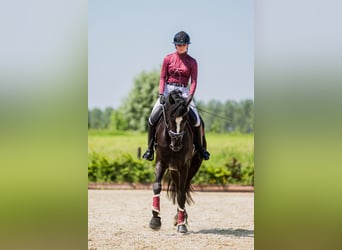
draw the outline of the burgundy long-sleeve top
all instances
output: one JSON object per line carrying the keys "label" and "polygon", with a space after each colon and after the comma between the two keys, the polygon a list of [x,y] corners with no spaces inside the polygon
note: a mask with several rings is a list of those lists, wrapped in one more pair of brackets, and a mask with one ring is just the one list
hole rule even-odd
{"label": "burgundy long-sleeve top", "polygon": [[168,55],[164,58],[161,71],[159,85],[159,93],[163,95],[164,91],[166,82],[173,83],[177,83],[181,84],[185,87],[187,87],[189,83],[189,79],[191,78],[191,83],[190,87],[189,94],[194,95],[197,85],[197,74],[198,69],[196,60],[186,53],[184,54],[179,54],[176,52]]}

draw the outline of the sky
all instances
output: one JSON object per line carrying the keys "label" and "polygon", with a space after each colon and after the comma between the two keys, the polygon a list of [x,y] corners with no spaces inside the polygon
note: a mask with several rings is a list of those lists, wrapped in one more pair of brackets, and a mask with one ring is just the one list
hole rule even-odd
{"label": "sky", "polygon": [[132,89],[135,77],[143,71],[159,70],[164,57],[176,50],[172,42],[175,34],[183,29],[190,35],[191,41],[188,53],[198,61],[198,79],[195,100],[207,101],[214,100],[220,101],[254,99],[254,0],[229,0],[221,1],[206,0],[168,1],[146,0],[142,1],[134,0],[117,1],[109,0],[88,0],[88,108],[98,108],[103,109],[107,107],[118,108],[129,94]]}

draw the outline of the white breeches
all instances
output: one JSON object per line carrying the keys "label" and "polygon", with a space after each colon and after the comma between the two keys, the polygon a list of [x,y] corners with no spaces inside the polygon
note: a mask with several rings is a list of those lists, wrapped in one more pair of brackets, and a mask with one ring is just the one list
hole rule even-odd
{"label": "white breeches", "polygon": [[[167,97],[170,92],[176,89],[180,90],[182,92],[182,96],[185,98],[187,98],[189,94],[189,89],[185,87],[170,85],[165,84],[164,96]],[[200,120],[198,112],[196,108],[196,106],[193,100],[192,100],[189,106],[192,109],[196,116],[196,121],[197,119],[195,126],[196,127],[200,126]],[[159,98],[158,98],[152,110],[152,112],[159,106],[161,106]]]}

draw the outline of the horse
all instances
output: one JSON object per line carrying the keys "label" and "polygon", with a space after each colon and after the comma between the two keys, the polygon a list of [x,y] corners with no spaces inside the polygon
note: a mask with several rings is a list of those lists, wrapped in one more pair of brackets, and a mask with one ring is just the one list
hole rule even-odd
{"label": "horse", "polygon": [[191,117],[189,109],[186,105],[186,100],[182,96],[182,92],[178,90],[174,90],[169,94],[163,107],[163,114],[156,128],[156,142],[155,146],[156,152],[155,180],[153,185],[152,218],[149,225],[152,229],[157,230],[161,228],[160,205],[160,195],[162,188],[162,181],[164,173],[168,183],[167,188],[168,198],[178,205],[177,212],[173,226],[177,226],[177,232],[184,233],[188,232],[186,224],[188,216],[185,209],[185,202],[190,206],[193,202],[190,192],[192,191],[191,181],[199,169],[202,163],[202,158],[193,145],[193,135],[192,126],[190,121]]}

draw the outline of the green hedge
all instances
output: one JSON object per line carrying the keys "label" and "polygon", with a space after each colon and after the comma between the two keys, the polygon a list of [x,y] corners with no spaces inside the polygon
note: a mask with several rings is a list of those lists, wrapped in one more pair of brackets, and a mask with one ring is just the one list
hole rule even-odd
{"label": "green hedge", "polygon": [[[88,169],[88,178],[89,182],[93,182],[136,183],[153,183],[154,179],[154,162],[149,162],[145,160],[141,160],[131,156],[130,154],[125,153],[112,160],[110,160],[94,151],[89,154]],[[254,166],[243,166],[238,159],[234,158],[232,159],[227,159],[227,163],[223,166],[212,166],[209,162],[204,162],[193,180],[193,184],[227,184],[232,183],[248,185],[253,185],[254,175]]]}
{"label": "green hedge", "polygon": [[122,154],[117,158],[111,161],[96,152],[89,153],[88,170],[88,180],[91,182],[110,182],[121,183],[125,182],[132,183],[152,183],[154,179],[154,171],[152,163],[135,159],[129,154]]}

